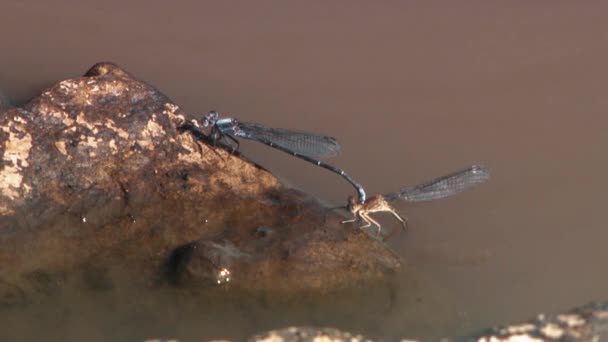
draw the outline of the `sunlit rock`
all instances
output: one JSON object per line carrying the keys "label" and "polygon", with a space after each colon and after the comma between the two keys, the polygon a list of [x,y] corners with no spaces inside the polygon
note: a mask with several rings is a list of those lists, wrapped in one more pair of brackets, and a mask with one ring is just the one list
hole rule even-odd
{"label": "sunlit rock", "polygon": [[[400,260],[379,243],[357,230],[340,225],[341,216],[302,192],[285,188],[273,175],[240,156],[205,144],[189,131],[180,129],[188,120],[187,114],[161,93],[111,63],[99,63],[82,77],[61,81],[19,108],[9,108],[0,115],[0,289],[5,302],[20,301],[32,294],[53,295],[75,286],[114,290],[119,282],[144,286],[183,286],[294,290],[303,289],[325,290],[385,277],[400,267]],[[97,279],[103,286],[94,285]]]}

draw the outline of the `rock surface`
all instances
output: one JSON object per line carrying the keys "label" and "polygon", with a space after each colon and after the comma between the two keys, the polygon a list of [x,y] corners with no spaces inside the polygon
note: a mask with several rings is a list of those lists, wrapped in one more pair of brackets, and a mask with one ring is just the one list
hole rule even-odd
{"label": "rock surface", "polygon": [[382,245],[358,230],[339,225],[340,215],[321,206],[316,200],[301,192],[285,188],[273,175],[241,157],[203,143],[188,131],[178,129],[188,122],[185,113],[165,96],[112,63],[98,63],[82,77],[65,80],[51,87],[22,107],[7,109],[0,116],[0,303],[18,303],[33,294],[51,294],[79,278],[84,286],[111,288],[117,285],[118,279],[147,286],[163,285],[214,286],[229,284],[233,288],[286,290],[311,289],[323,290],[382,278],[400,268],[400,260]]}
{"label": "rock surface", "polygon": [[298,342],[319,342],[323,341],[328,342],[333,341],[337,342],[341,341],[360,342],[369,342],[373,341],[360,335],[354,335],[337,329],[327,328],[297,327],[291,327],[283,329],[270,331],[266,333],[254,336],[247,340],[250,342],[281,342],[285,341]]}

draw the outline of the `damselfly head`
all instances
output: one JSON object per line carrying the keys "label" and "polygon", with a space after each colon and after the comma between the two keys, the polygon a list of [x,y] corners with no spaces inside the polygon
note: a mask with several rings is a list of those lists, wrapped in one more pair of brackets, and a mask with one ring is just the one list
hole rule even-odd
{"label": "damselfly head", "polygon": [[360,210],[361,206],[361,205],[354,196],[349,196],[347,202],[347,210],[352,213],[355,214]]}
{"label": "damselfly head", "polygon": [[216,111],[211,111],[207,113],[201,120],[204,127],[209,127],[215,125],[215,123],[218,119],[219,117],[219,113]]}

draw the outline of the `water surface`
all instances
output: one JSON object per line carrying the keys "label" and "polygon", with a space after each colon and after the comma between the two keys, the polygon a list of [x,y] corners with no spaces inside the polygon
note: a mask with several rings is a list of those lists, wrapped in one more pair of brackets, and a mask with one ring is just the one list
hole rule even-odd
{"label": "water surface", "polygon": [[[490,183],[450,199],[415,205],[396,204],[399,211],[410,218],[411,231],[392,240],[390,246],[405,259],[411,270],[401,275],[392,305],[363,324],[364,319],[349,319],[353,302],[323,320],[301,307],[267,312],[258,325],[248,323],[248,308],[227,306],[219,330],[244,331],[307,323],[328,324],[376,336],[432,337],[459,334],[498,323],[525,319],[538,312],[558,310],[608,296],[605,208],[607,127],[606,64],[608,58],[606,4],[562,1],[527,3],[408,1],[311,1],[287,4],[277,0],[217,2],[185,1],[82,2],[61,0],[47,3],[32,1],[4,1],[0,6],[0,30],[3,34],[0,76],[0,86],[15,102],[22,102],[59,80],[80,75],[96,62],[109,59],[159,88],[195,118],[212,109],[271,126],[302,129],[334,135],[342,144],[342,153],[331,161],[349,172],[372,193],[389,192],[481,161],[494,172]],[[40,330],[77,339],[110,331],[129,339],[135,328],[149,329],[145,314],[139,324],[116,323],[93,297],[73,295],[57,303],[46,303],[5,313],[12,327],[37,325]],[[252,158],[295,185],[335,205],[343,204],[352,189],[338,177],[263,146],[243,143],[243,150]],[[160,295],[150,295],[144,310],[172,312],[179,316],[167,330],[167,335],[207,338],[195,329],[208,323],[204,305],[194,306]],[[51,312],[58,307],[73,312],[59,325]],[[380,215],[387,228],[399,228],[390,216]]]}

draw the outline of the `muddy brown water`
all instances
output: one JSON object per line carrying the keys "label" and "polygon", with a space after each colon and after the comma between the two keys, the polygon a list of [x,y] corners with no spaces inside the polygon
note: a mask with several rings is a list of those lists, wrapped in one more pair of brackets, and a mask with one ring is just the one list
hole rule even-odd
{"label": "muddy brown water", "polygon": [[[280,1],[184,2],[59,1],[4,1],[0,6],[0,33],[2,37],[0,87],[18,104],[59,80],[80,75],[96,62],[109,59],[157,87],[194,117],[212,109],[271,126],[302,129],[334,135],[342,145],[341,155],[330,161],[346,169],[372,193],[382,193],[450,172],[479,161],[493,171],[491,182],[453,198],[415,205],[397,204],[398,210],[410,217],[411,231],[390,241],[390,246],[405,259],[409,270],[402,275],[392,294],[377,296],[389,302],[370,305],[359,296],[337,299],[329,311],[306,302],[279,309],[256,310],[239,301],[205,300],[195,294],[145,294],[108,299],[77,294],[0,312],[2,331],[9,336],[74,340],[89,339],[132,340],[154,335],[190,340],[225,337],[240,338],[258,330],[303,324],[330,325],[377,337],[432,338],[462,334],[491,325],[526,319],[538,312],[556,311],[608,296],[606,201],[608,102],[606,61],[608,57],[606,3],[561,1],[526,3],[411,1],[309,1],[289,4]],[[244,143],[243,152],[279,176],[334,205],[342,204],[353,190],[337,176],[262,146]],[[399,228],[389,215],[379,217],[387,228]]]}

